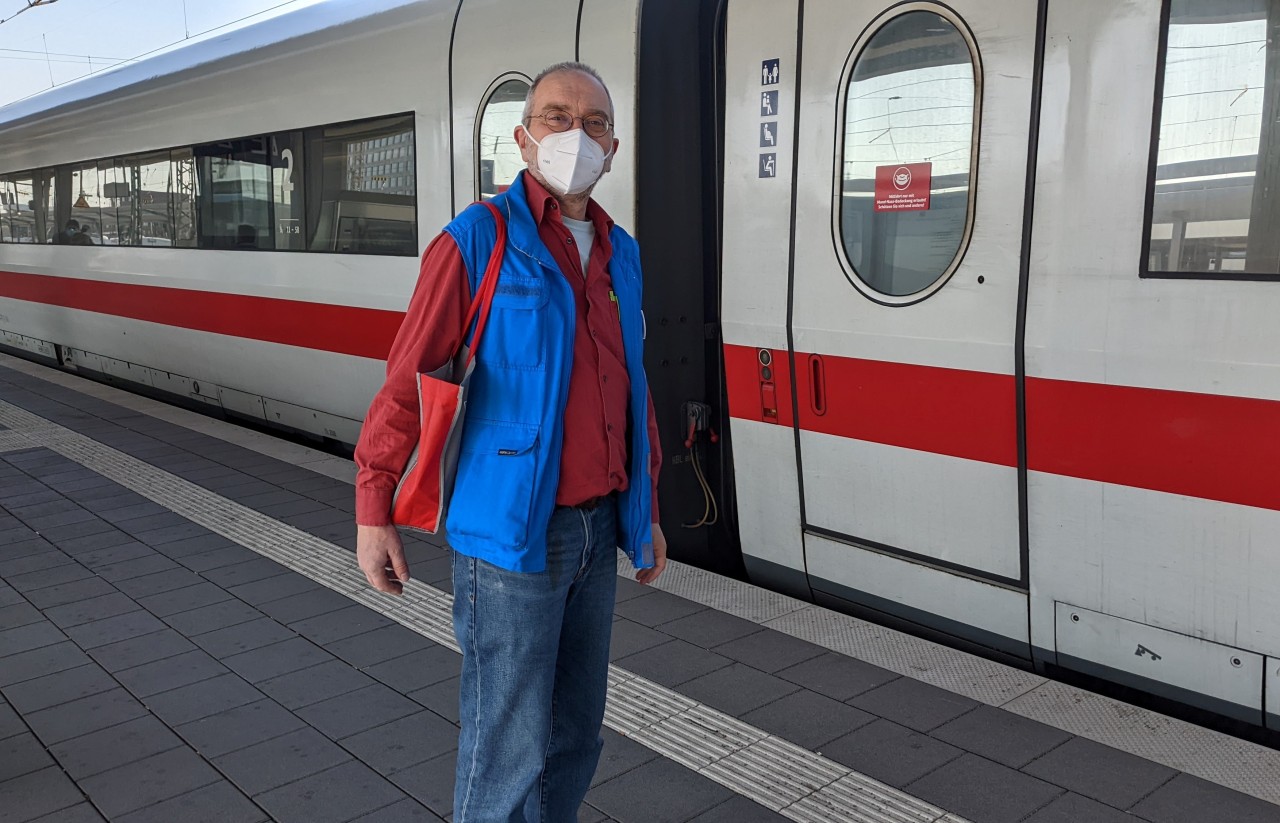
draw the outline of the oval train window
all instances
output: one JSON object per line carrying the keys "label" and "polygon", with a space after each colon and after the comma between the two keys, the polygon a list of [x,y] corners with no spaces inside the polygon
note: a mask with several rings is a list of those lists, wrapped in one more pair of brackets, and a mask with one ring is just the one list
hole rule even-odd
{"label": "oval train window", "polygon": [[940,288],[958,264],[972,228],[972,177],[977,154],[978,81],[976,52],[963,24],[929,4],[911,4],[916,8],[892,17],[863,40],[855,55],[845,94],[842,162],[837,175],[838,193],[837,228],[846,261],[856,276],[850,281],[875,300],[895,304],[915,303]]}
{"label": "oval train window", "polygon": [[520,123],[530,83],[521,77],[500,82],[488,96],[483,105],[476,136],[477,180],[477,199],[488,199],[506,190],[525,165],[513,136],[515,129]]}

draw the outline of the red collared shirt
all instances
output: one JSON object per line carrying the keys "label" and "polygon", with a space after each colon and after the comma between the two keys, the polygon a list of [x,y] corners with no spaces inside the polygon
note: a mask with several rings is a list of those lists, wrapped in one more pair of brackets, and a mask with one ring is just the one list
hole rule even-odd
{"label": "red collared shirt", "polygon": [[[557,505],[574,505],[627,487],[627,415],[629,379],[624,360],[621,327],[607,266],[612,254],[608,233],[614,223],[594,200],[588,203],[587,218],[596,229],[585,278],[573,236],[562,222],[558,202],[529,174],[523,175],[530,208],[540,235],[575,294],[576,316],[574,352],[566,410]],[[370,406],[356,451],[356,520],[360,525],[387,525],[394,491],[418,435],[419,416],[416,374],[434,369],[456,349],[470,304],[470,286],[460,252],[451,236],[443,232],[432,241],[423,256],[419,278],[404,320],[387,359],[387,379]],[[653,521],[658,522],[657,480],[661,464],[661,453],[651,396],[648,411]]]}

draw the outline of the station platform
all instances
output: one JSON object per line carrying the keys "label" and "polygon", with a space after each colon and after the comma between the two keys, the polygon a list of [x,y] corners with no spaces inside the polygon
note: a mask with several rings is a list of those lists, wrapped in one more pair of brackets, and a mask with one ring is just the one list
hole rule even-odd
{"label": "station platform", "polygon": [[[401,600],[372,591],[355,565],[351,462],[12,357],[0,357],[0,823],[381,822],[450,820],[456,739],[458,657],[450,626],[449,551],[417,536],[405,537],[413,579]],[[677,563],[653,588],[640,586],[620,562],[604,753],[580,821],[750,823],[761,821],[916,823],[1256,823],[1280,821],[1279,752]]]}

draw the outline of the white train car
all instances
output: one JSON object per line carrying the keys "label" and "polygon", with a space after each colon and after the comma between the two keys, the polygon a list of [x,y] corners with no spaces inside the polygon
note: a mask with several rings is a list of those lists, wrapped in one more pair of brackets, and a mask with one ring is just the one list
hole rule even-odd
{"label": "white train car", "polygon": [[[747,574],[764,584],[1001,655],[1131,686],[1258,726],[1280,727],[1280,410],[1280,107],[1279,0],[964,0],[890,3],[877,0],[524,0],[336,0],[0,109],[0,344],[63,366],[348,443],[353,442],[417,271],[412,259],[454,212],[504,186],[519,167],[509,140],[530,76],[548,63],[576,57],[599,67],[614,93],[622,150],[599,196],[618,222],[636,228],[646,257],[650,372],[668,456],[661,502],[678,557]],[[700,476],[723,516],[712,524]]]}

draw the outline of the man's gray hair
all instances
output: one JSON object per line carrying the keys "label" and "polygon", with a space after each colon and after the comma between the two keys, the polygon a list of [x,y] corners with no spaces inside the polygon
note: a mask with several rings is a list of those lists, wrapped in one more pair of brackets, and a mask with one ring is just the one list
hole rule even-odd
{"label": "man's gray hair", "polygon": [[576,72],[584,74],[596,80],[605,91],[610,107],[609,116],[611,121],[614,115],[612,98],[607,86],[598,71],[590,65],[575,61],[564,61],[547,67],[540,72],[534,79],[527,94],[522,115],[522,122],[527,123],[533,114],[532,109],[534,95],[536,90],[543,79],[551,75],[563,72]]}

